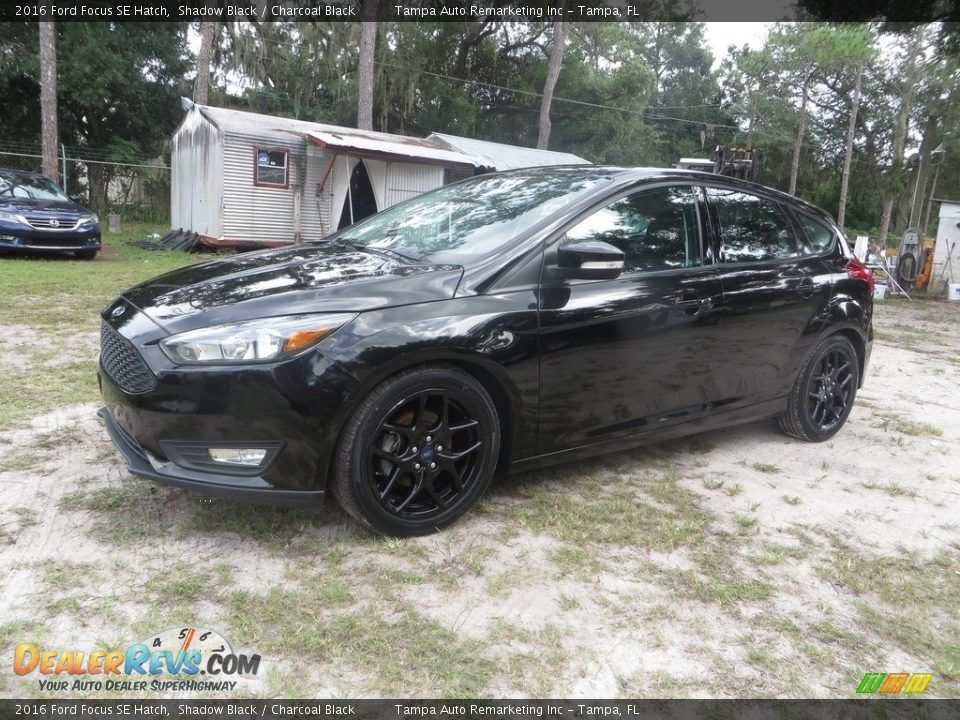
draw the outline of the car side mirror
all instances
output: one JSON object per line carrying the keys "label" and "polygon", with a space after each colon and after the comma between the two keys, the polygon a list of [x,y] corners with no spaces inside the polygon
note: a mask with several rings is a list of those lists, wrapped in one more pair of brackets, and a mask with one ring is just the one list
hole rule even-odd
{"label": "car side mirror", "polygon": [[70,200],[75,203],[81,204],[84,198],[81,194],[75,194],[71,195],[68,195],[69,200]]}
{"label": "car side mirror", "polygon": [[558,269],[563,277],[578,279],[614,279],[620,276],[624,267],[624,253],[613,245],[605,242],[593,240],[569,242],[558,247]]}

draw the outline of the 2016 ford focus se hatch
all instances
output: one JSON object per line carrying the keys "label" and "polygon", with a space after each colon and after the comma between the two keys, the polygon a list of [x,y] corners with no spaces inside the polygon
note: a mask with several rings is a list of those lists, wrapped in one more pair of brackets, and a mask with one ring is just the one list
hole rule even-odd
{"label": "2016 ford focus se hatch", "polygon": [[826,441],[843,427],[862,381],[872,344],[872,274],[854,257],[830,216],[813,206],[761,186],[697,172],[577,166],[529,169],[473,178],[409,200],[317,242],[217,259],[170,273],[127,290],[102,312],[100,375],[106,427],[135,474],[212,496],[286,505],[318,504],[330,490],[351,515],[377,531],[399,535],[423,534],[453,523],[475,504],[497,471],[521,470],[775,415],[782,430],[803,441]]}

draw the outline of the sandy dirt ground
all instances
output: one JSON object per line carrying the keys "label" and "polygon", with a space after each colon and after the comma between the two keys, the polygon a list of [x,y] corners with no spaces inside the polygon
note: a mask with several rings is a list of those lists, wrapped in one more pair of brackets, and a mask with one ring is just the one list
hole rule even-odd
{"label": "sandy dirt ground", "polygon": [[14,645],[30,641],[54,650],[123,648],[164,628],[196,626],[220,630],[242,652],[263,656],[257,675],[239,678],[233,691],[180,695],[328,697],[389,696],[743,697],[850,697],[865,672],[931,672],[928,696],[960,695],[960,502],[960,303],[887,301],[876,306],[877,339],[864,387],[845,429],[828,444],[805,444],[780,435],[771,422],[762,422],[497,481],[478,509],[450,531],[413,541],[376,538],[360,529],[333,504],[309,513],[201,501],[193,495],[128,476],[90,404],[65,407],[0,436],[0,696],[110,697],[111,691],[42,691],[34,674],[19,678],[11,671]]}

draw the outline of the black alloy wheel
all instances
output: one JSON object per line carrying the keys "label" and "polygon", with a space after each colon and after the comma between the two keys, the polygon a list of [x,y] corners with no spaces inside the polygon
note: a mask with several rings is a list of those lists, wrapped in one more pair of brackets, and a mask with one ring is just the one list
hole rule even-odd
{"label": "black alloy wheel", "polygon": [[812,424],[821,431],[828,432],[845,418],[852,402],[855,386],[855,377],[853,373],[856,359],[851,359],[842,348],[835,347],[822,356],[807,385],[807,407]]}
{"label": "black alloy wheel", "polygon": [[860,372],[858,356],[850,340],[840,335],[833,335],[822,341],[809,356],[795,382],[789,398],[787,411],[778,417],[780,428],[788,434],[803,440],[819,442],[830,438],[843,426],[852,408],[859,382]]}
{"label": "black alloy wheel", "polygon": [[341,440],[335,484],[338,500],[351,515],[378,531],[396,535],[416,535],[430,533],[457,520],[479,499],[492,477],[499,450],[499,426],[495,406],[483,386],[470,375],[448,366],[426,366],[406,371],[381,383],[358,407],[348,422]]}

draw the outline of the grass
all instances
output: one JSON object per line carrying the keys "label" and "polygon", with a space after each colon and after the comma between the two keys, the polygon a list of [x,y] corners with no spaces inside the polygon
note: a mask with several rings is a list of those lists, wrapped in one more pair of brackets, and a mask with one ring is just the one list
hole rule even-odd
{"label": "grass", "polygon": [[907,497],[915,499],[920,496],[917,492],[909,488],[907,488],[893,481],[889,481],[885,483],[879,483],[875,481],[860,482],[860,485],[866,489],[879,490],[884,492],[892,497]]}
{"label": "grass", "polygon": [[753,469],[759,472],[769,474],[777,474],[782,471],[780,467],[774,464],[757,462],[752,465]]}
{"label": "grass", "polygon": [[897,557],[867,557],[834,539],[831,560],[819,569],[827,580],[851,594],[866,627],[886,643],[895,645],[919,661],[918,670],[932,670],[938,674],[937,685],[930,688],[941,697],[956,696],[960,691],[960,620],[955,611],[957,599],[960,595],[960,555],[946,551],[931,560],[907,552]]}
{"label": "grass", "polygon": [[930,436],[939,437],[943,435],[942,429],[934,425],[928,423],[908,420],[899,416],[889,415],[877,415],[878,422],[873,426],[888,431],[892,431],[911,436]]}
{"label": "grass", "polygon": [[41,462],[41,458],[33,452],[21,450],[15,450],[0,456],[0,472],[11,472],[27,470],[34,468]]}
{"label": "grass", "polygon": [[261,595],[239,590],[229,598],[227,612],[232,635],[241,645],[255,647],[260,652],[289,660],[323,662],[326,667],[355,675],[367,684],[360,694],[399,697],[409,695],[412,687],[425,696],[454,698],[478,696],[497,670],[497,663],[482,643],[461,637],[452,630],[422,615],[413,606],[374,602],[357,607],[350,604],[351,594],[339,593],[331,599],[328,583],[318,582],[296,590],[274,587]]}
{"label": "grass", "polygon": [[648,469],[621,475],[600,471],[597,463],[582,463],[552,472],[545,481],[543,473],[532,473],[513,480],[512,491],[523,500],[504,503],[503,513],[511,520],[536,533],[545,534],[578,546],[594,543],[666,550],[699,544],[713,519],[713,515],[699,505],[699,495],[680,484],[679,469],[667,463],[662,470]]}
{"label": "grass", "polygon": [[[97,396],[95,369],[97,350],[96,334],[101,309],[124,289],[152,277],[209,257],[177,252],[152,252],[133,247],[131,240],[144,238],[155,226],[134,225],[118,239],[106,235],[104,250],[91,262],[78,261],[69,256],[43,256],[33,257],[0,255],[0,324],[19,327],[27,322],[36,335],[26,347],[2,348],[4,354],[15,353],[23,362],[7,363],[0,382],[0,431],[18,427],[28,418],[64,405],[93,401]],[[51,384],[49,370],[40,368],[41,362],[70,358],[56,365],[57,382]]]}
{"label": "grass", "polygon": [[129,545],[160,536],[176,524],[176,514],[171,512],[171,500],[182,494],[176,489],[157,486],[149,482],[127,477],[121,484],[73,491],[61,496],[58,508],[65,512],[88,512],[98,540],[120,545]]}

